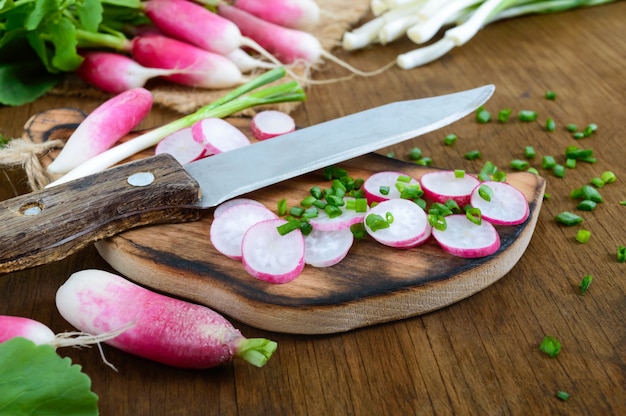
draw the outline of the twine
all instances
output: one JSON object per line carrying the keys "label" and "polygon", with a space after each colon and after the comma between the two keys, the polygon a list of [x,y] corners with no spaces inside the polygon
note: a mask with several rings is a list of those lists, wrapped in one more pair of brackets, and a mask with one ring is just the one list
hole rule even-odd
{"label": "twine", "polygon": [[35,143],[22,139],[13,139],[4,147],[0,149],[0,167],[4,168],[9,167],[21,167],[25,171],[30,189],[33,191],[43,189],[51,180],[40,161],[40,156],[44,155],[52,149],[61,148],[64,142],[60,140],[54,140],[41,143]]}

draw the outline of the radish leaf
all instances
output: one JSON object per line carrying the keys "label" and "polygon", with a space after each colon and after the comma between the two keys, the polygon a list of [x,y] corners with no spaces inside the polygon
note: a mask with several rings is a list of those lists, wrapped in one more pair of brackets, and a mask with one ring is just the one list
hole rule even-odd
{"label": "radish leaf", "polygon": [[0,344],[0,414],[62,414],[66,416],[79,415],[98,415],[98,396],[91,391],[91,381],[88,376],[82,373],[80,365],[72,365],[71,360],[57,355],[53,347],[49,345],[37,345],[24,338],[15,338]]}

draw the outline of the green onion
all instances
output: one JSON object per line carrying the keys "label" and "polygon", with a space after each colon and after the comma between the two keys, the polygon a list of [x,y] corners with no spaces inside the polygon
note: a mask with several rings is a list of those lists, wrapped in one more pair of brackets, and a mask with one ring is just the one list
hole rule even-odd
{"label": "green onion", "polygon": [[563,165],[557,164],[558,165],[554,166],[552,170],[554,175],[557,177],[562,178],[565,176],[565,168]]}
{"label": "green onion", "polygon": [[347,176],[347,172],[345,169],[334,166],[331,166],[324,168],[323,175],[325,179],[329,181],[333,179],[338,179],[342,177]]}
{"label": "green onion", "polygon": [[576,168],[577,160],[575,159],[571,159],[567,158],[565,162],[565,167],[569,169],[572,169]]}
{"label": "green onion", "polygon": [[485,185],[480,185],[478,191],[479,196],[484,200],[488,202],[490,202],[493,196],[493,191],[489,186]]}
{"label": "green onion", "polygon": [[491,119],[491,114],[481,106],[477,109],[476,114],[476,121],[479,123],[483,124],[488,123]]}
{"label": "green onion", "polygon": [[281,236],[283,236],[295,230],[300,228],[300,221],[298,220],[291,220],[277,227],[277,230]]}
{"label": "green onion", "polygon": [[572,133],[577,131],[578,129],[577,125],[576,125],[572,123],[568,123],[566,127],[567,131],[572,132]]}
{"label": "green onion", "polygon": [[569,159],[583,160],[593,156],[593,149],[581,149],[575,146],[568,146],[565,150],[565,157]]}
{"label": "green onion", "polygon": [[582,139],[586,137],[584,133],[582,132],[576,132],[573,134],[573,138],[578,140]]}
{"label": "green onion", "polygon": [[537,155],[533,146],[526,146],[524,150],[525,157],[528,159],[531,159],[535,157]]}
{"label": "green onion", "polygon": [[399,182],[406,183],[410,183],[412,179],[410,176],[406,175],[400,175],[396,180]]}
{"label": "green onion", "polygon": [[500,182],[505,182],[506,180],[506,172],[502,171],[498,171],[494,173],[492,177],[493,181]]}
{"label": "green onion", "polygon": [[460,212],[460,208],[458,204],[455,200],[451,199],[445,202],[444,206],[448,209],[454,213],[458,213]]}
{"label": "green onion", "polygon": [[394,218],[392,213],[390,212],[386,212],[385,217],[386,220],[388,224],[392,224],[394,222]]}
{"label": "green onion", "polygon": [[480,151],[476,150],[475,150],[465,153],[464,157],[468,160],[475,160],[481,157],[481,155]]}
{"label": "green onion", "polygon": [[584,276],[579,285],[580,293],[580,295],[584,295],[587,291],[592,281],[592,276],[588,274],[589,275]]}
{"label": "green onion", "polygon": [[385,155],[389,158],[393,158],[395,157],[395,153],[392,151],[389,152]]}
{"label": "green onion", "polygon": [[415,162],[417,163],[416,164],[423,166],[427,166],[427,167],[432,165],[432,159],[429,157],[424,157]]}
{"label": "green onion", "polygon": [[589,230],[581,229],[577,232],[575,240],[582,244],[586,244],[589,240],[591,236],[591,232]]}
{"label": "green onion", "polygon": [[444,144],[448,146],[450,146],[454,144],[457,141],[458,137],[456,134],[449,134],[444,137]]}
{"label": "green onion", "polygon": [[570,396],[567,392],[561,391],[557,391],[556,396],[558,398],[563,401],[564,401],[568,400]]}
{"label": "green onion", "polygon": [[596,132],[598,128],[597,124],[594,123],[590,123],[588,126],[587,125],[583,131],[583,134],[587,137],[591,136],[592,134]]}
{"label": "green onion", "polygon": [[300,205],[306,208],[308,208],[312,206],[316,200],[316,198],[311,195],[310,195],[301,200]]}
{"label": "green onion", "polygon": [[537,169],[533,167],[529,167],[527,170],[527,172],[535,174],[539,174],[538,170]]}
{"label": "green onion", "polygon": [[327,214],[329,218],[335,218],[341,215],[342,215],[342,210],[337,206],[329,204],[327,204],[324,208],[325,213]]}
{"label": "green onion", "polygon": [[578,211],[579,210],[586,211],[591,211],[595,209],[597,205],[596,202],[589,200],[584,200],[580,202],[579,202],[577,206]]}
{"label": "green onion", "polygon": [[545,98],[549,100],[555,100],[556,98],[556,92],[555,92],[551,90],[547,90],[545,94]]}
{"label": "green onion", "polygon": [[540,351],[546,353],[549,357],[553,358],[557,356],[561,349],[561,345],[559,341],[555,338],[551,336],[546,336],[542,341],[540,345]]}
{"label": "green onion", "polygon": [[590,180],[590,184],[596,187],[597,188],[602,188],[605,184],[605,182],[599,177],[595,177]]}
{"label": "green onion", "polygon": [[323,198],[324,196],[323,192],[319,186],[313,186],[310,190],[310,194],[318,200]]}
{"label": "green onion", "polygon": [[549,155],[545,155],[542,159],[542,167],[545,169],[553,169],[556,165],[556,161],[554,157]]}
{"label": "green onion", "polygon": [[313,203],[313,206],[320,209],[325,209],[325,207],[329,204],[324,200],[320,199],[316,199]]}
{"label": "green onion", "polygon": [[549,118],[546,120],[545,127],[546,131],[552,132],[556,130],[556,125],[555,121],[551,118]]}
{"label": "green onion", "polygon": [[555,216],[555,220],[558,222],[567,226],[571,226],[580,224],[583,221],[582,217],[567,211],[563,212],[562,212]]}
{"label": "green onion", "polygon": [[513,111],[509,108],[504,108],[506,109],[501,109],[498,114],[498,120],[500,123],[504,123],[508,121],[512,112]]}
{"label": "green onion", "polygon": [[420,148],[416,147],[415,147],[413,148],[412,148],[409,154],[410,161],[411,160],[416,161],[420,159],[422,156],[422,151]]}
{"label": "green onion", "polygon": [[603,202],[603,198],[599,192],[596,188],[590,185],[583,185],[581,189],[582,194],[584,198],[592,201],[597,203],[601,203]]}
{"label": "green onion", "polygon": [[626,247],[624,246],[619,245],[617,251],[617,260],[619,263],[623,263],[626,262]]}
{"label": "green onion", "polygon": [[304,236],[306,236],[310,234],[312,232],[313,228],[311,224],[307,221],[301,221],[299,226],[300,230]]}
{"label": "green onion", "polygon": [[457,178],[461,179],[465,177],[465,171],[460,169],[458,169],[454,171],[455,178]]}
{"label": "green onion", "polygon": [[295,217],[300,217],[302,216],[304,212],[304,208],[300,207],[291,207],[289,210],[289,214]]}
{"label": "green onion", "polygon": [[437,203],[433,203],[430,208],[428,212],[430,215],[445,216],[452,215],[453,213],[452,209],[445,204]]}
{"label": "green onion", "polygon": [[430,225],[434,228],[440,231],[445,231],[447,227],[447,223],[444,215],[428,214],[427,218]]}
{"label": "green onion", "polygon": [[466,217],[472,222],[477,225],[481,225],[482,221],[482,217],[480,209],[475,207],[471,207],[466,210]]}
{"label": "green onion", "polygon": [[383,195],[388,195],[390,191],[390,187],[388,186],[380,186],[379,188],[379,192]]}
{"label": "green onion", "polygon": [[368,214],[365,219],[365,224],[374,232],[382,229],[389,228],[390,224],[381,216],[377,214]]}
{"label": "green onion", "polygon": [[525,170],[530,166],[529,162],[524,160],[519,159],[515,159],[511,161],[510,165],[513,170],[521,171]]}
{"label": "green onion", "polygon": [[318,209],[315,207],[310,207],[303,211],[302,217],[303,219],[307,219],[314,218],[318,217],[319,213]]}
{"label": "green onion", "polygon": [[614,183],[615,182],[617,178],[615,174],[611,171],[606,171],[602,173],[600,177],[602,181],[606,184]]}
{"label": "green onion", "polygon": [[529,110],[521,110],[519,113],[519,120],[523,122],[528,122],[537,120],[538,114],[536,111]]}
{"label": "green onion", "polygon": [[424,210],[426,209],[427,203],[423,198],[417,198],[412,201],[418,205],[418,206]]}
{"label": "green onion", "polygon": [[345,202],[343,198],[335,195],[327,195],[326,197],[326,201],[329,205],[337,207],[344,206]]}
{"label": "green onion", "polygon": [[413,185],[405,186],[400,190],[400,197],[404,199],[413,199],[421,197],[423,195],[423,191],[418,183]]}
{"label": "green onion", "polygon": [[342,181],[338,179],[334,179],[331,184],[331,188],[332,188],[335,190],[339,190],[343,192],[345,196],[345,191],[346,193],[347,189],[346,185]]}
{"label": "green onion", "polygon": [[480,173],[483,173],[488,175],[492,175],[498,170],[496,166],[493,162],[489,161],[486,161],[481,170]]}
{"label": "green onion", "polygon": [[279,216],[283,216],[286,214],[287,210],[287,202],[285,198],[284,198],[280,200],[279,199],[277,206],[277,212]]}
{"label": "green onion", "polygon": [[350,226],[350,230],[354,236],[355,239],[360,239],[358,240],[365,238],[365,237],[367,233],[364,226],[362,222],[360,222]]}

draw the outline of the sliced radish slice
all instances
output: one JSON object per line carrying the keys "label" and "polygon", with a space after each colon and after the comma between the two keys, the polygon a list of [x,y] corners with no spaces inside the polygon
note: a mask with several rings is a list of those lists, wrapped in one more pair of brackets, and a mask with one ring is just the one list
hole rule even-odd
{"label": "sliced radish slice", "polygon": [[197,122],[191,127],[192,131],[193,139],[202,145],[205,149],[213,154],[221,153],[230,150],[249,145],[250,141],[241,131],[231,124],[224,120],[219,118],[207,118]]}
{"label": "sliced radish slice", "polygon": [[412,201],[397,198],[381,202],[369,210],[368,215],[373,214],[379,215],[383,218],[387,218],[389,212],[393,220],[388,228],[384,228],[374,231],[367,225],[367,218],[365,222],[365,228],[369,235],[380,243],[391,247],[404,248],[414,247],[423,242],[427,239],[431,228],[424,210]]}
{"label": "sliced radish slice", "polygon": [[474,189],[480,182],[476,177],[466,174],[461,178],[457,178],[454,171],[438,171],[424,174],[420,179],[425,198],[434,202],[444,203],[449,200],[455,200],[460,207],[470,204],[470,195]]}
{"label": "sliced radish slice", "polygon": [[214,218],[216,218],[229,208],[237,205],[244,204],[251,204],[266,207],[260,202],[252,199],[246,198],[235,198],[226,201],[217,206],[214,211]]}
{"label": "sliced radish slice", "polygon": [[184,164],[192,162],[206,156],[211,155],[206,150],[204,146],[194,140],[191,130],[191,128],[185,128],[171,134],[163,139],[156,145],[155,154],[167,153],[172,155],[179,163]]}
{"label": "sliced radish slice", "polygon": [[286,283],[296,278],[302,271],[305,264],[304,260],[305,248],[304,238],[300,230],[295,230],[284,235],[278,232],[277,227],[287,222],[281,219],[274,219],[260,222],[250,227],[243,237],[242,246],[242,260],[245,270],[255,278],[272,283]]}
{"label": "sliced radish slice", "polygon": [[305,263],[315,267],[328,267],[336,264],[343,260],[348,253],[354,241],[354,236],[352,232],[348,227],[334,231],[322,231],[314,229],[311,233],[304,237],[305,247]]}
{"label": "sliced radish slice", "polygon": [[254,137],[259,140],[265,140],[284,134],[291,132],[295,130],[295,121],[289,114],[275,110],[266,110],[258,113],[253,117],[250,125],[251,131]]}
{"label": "sliced radish slice", "polygon": [[[389,171],[382,171],[384,172],[379,172],[372,175],[364,182],[363,189],[367,198],[369,203],[375,202],[379,202],[391,199],[400,198],[400,192],[396,186],[399,177],[405,177],[410,175],[401,172]],[[413,178],[406,184],[411,185],[419,185],[419,183],[416,179]],[[385,194],[380,190],[384,187],[388,188],[389,192]]]}
{"label": "sliced radish slice", "polygon": [[498,250],[500,246],[500,239],[497,231],[491,223],[483,218],[483,221],[478,225],[469,220],[464,214],[449,215],[445,217],[447,226],[444,231],[433,229],[432,234],[444,251],[456,256],[466,258],[471,258],[484,257],[492,254]]}
{"label": "sliced radish slice", "polygon": [[[529,217],[529,205],[523,193],[508,183],[491,181],[486,181],[477,186],[472,193],[470,201],[471,205],[481,210],[482,218],[499,225],[515,225],[523,223]],[[493,191],[490,202],[484,199],[479,194],[480,186],[488,186]]]}
{"label": "sliced radish slice", "polygon": [[226,209],[218,216],[214,218],[210,228],[210,240],[216,249],[223,254],[234,259],[241,259],[242,255],[241,246],[244,235],[251,226],[259,222],[271,219],[276,219],[277,217],[274,213],[265,207],[252,204],[239,204]]}
{"label": "sliced radish slice", "polygon": [[[339,207],[343,213],[339,216],[330,218],[323,209],[318,209],[318,216],[310,219],[309,222],[313,228],[322,231],[333,231],[348,228],[357,223],[362,222],[367,212],[358,212],[354,210],[348,209],[344,207]],[[353,200],[355,199],[351,197],[344,197],[344,201]]]}

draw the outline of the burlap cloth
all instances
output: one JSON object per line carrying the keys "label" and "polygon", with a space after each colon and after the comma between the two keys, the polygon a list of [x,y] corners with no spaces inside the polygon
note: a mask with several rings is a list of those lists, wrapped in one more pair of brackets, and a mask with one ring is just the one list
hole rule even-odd
{"label": "burlap cloth", "polygon": [[[319,25],[310,31],[314,35],[318,38],[325,50],[330,51],[339,45],[344,32],[351,27],[365,15],[369,8],[370,0],[317,0],[321,12]],[[147,86],[153,94],[154,103],[184,114],[192,112],[225,94],[228,90],[209,90],[180,86],[158,81],[150,82]],[[53,89],[50,93],[55,95],[78,96],[106,99],[111,96],[89,86],[75,76],[68,76],[65,81]],[[280,106],[281,110],[289,112],[299,104],[295,103],[287,103]]]}

